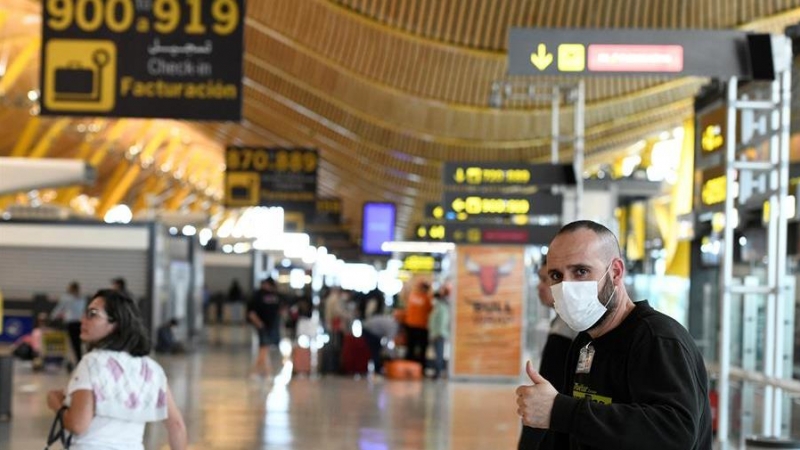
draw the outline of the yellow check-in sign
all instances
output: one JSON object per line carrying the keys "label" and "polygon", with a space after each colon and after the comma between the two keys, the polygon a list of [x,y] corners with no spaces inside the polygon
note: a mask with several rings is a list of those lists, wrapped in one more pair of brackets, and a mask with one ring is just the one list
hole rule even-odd
{"label": "yellow check-in sign", "polygon": [[226,175],[226,194],[227,204],[234,207],[255,206],[259,205],[261,185],[259,174],[255,172],[233,172]]}
{"label": "yellow check-in sign", "polygon": [[46,44],[44,77],[45,91],[43,100],[46,108],[53,111],[86,112],[108,112],[114,108],[116,96],[117,62],[117,48],[115,43],[107,40],[52,39]]}
{"label": "yellow check-in sign", "polygon": [[585,70],[586,64],[586,50],[583,44],[564,43],[558,46],[557,55],[557,64],[559,72],[581,72]]}

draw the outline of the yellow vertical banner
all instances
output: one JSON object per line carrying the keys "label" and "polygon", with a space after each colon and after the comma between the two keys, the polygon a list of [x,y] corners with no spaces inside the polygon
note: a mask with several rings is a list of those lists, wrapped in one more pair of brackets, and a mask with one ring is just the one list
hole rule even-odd
{"label": "yellow vertical banner", "polygon": [[524,331],[525,279],[524,248],[509,246],[458,246],[457,259],[455,301],[453,306],[452,365],[452,376],[461,378],[478,377],[507,377],[516,379],[520,373],[522,360],[522,339]]}

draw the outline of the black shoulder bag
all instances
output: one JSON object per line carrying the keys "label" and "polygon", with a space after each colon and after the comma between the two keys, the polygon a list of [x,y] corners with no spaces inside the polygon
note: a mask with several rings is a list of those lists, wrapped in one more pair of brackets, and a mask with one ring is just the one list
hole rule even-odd
{"label": "black shoulder bag", "polygon": [[72,435],[64,428],[63,419],[63,415],[67,408],[66,405],[58,410],[50,429],[47,440],[47,443],[44,450],[57,450],[53,446],[58,442],[60,442],[64,450],[68,450],[71,444]]}

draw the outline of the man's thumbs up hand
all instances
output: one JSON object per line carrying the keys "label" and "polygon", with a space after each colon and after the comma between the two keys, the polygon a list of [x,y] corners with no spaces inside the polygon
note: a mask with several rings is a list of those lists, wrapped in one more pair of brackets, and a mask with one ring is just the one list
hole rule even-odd
{"label": "man's thumbs up hand", "polygon": [[555,388],[533,368],[532,364],[529,360],[526,364],[526,371],[533,384],[519,386],[516,390],[518,408],[517,412],[520,416],[524,425],[536,428],[549,428],[550,424],[550,415],[557,392]]}
{"label": "man's thumbs up hand", "polygon": [[536,385],[544,383],[550,383],[546,379],[541,376],[538,371],[534,370],[531,361],[527,361],[526,366],[526,371],[528,375],[532,382]]}

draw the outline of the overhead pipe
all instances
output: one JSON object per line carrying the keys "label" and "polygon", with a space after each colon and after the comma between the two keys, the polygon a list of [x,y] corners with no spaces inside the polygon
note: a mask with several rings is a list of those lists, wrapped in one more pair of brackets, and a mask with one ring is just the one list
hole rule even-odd
{"label": "overhead pipe", "polygon": [[52,188],[78,184],[93,184],[97,177],[96,170],[84,161],[71,159],[35,159],[12,157],[0,157],[0,195],[10,194],[35,189]]}

